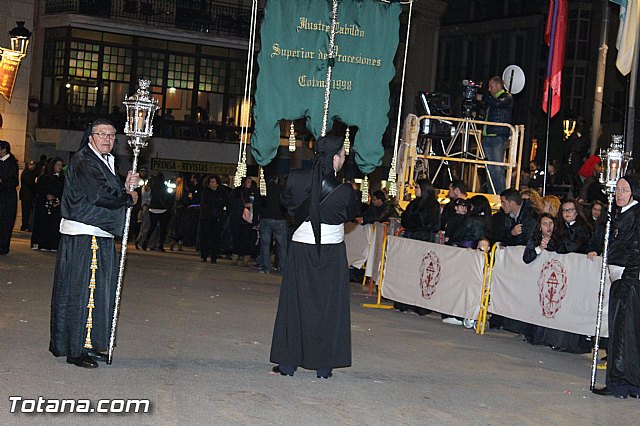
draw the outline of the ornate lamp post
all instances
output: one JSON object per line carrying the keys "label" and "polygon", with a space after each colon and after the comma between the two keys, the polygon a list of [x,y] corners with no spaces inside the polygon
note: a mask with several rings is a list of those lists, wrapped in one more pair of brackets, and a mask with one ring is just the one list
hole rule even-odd
{"label": "ornate lamp post", "polygon": [[[125,125],[124,132],[129,138],[128,142],[133,151],[133,157],[132,172],[137,173],[138,160],[141,149],[146,147],[149,139],[153,133],[153,117],[158,108],[158,99],[150,98],[148,89],[150,84],[150,80],[139,80],[139,88],[135,94],[125,99],[123,103],[126,108],[127,121]],[[132,207],[129,207],[126,212],[125,223],[122,240],[118,279],[117,284],[114,310],[108,352],[108,364],[112,364],[112,359],[118,315],[121,290],[126,254]],[[134,189],[133,185],[130,190]]]}
{"label": "ornate lamp post", "polygon": [[10,30],[11,48],[7,49],[0,48],[0,94],[9,102],[11,102],[12,94],[16,77],[21,61],[26,55],[29,43],[31,32],[24,27],[24,21],[17,21],[17,27]]}
{"label": "ornate lamp post", "polygon": [[608,271],[608,261],[609,243],[612,218],[612,211],[614,200],[615,190],[617,182],[626,172],[627,167],[632,158],[629,153],[624,152],[623,138],[622,135],[613,135],[610,149],[600,152],[600,156],[603,162],[603,168],[600,177],[600,183],[605,186],[605,190],[608,196],[608,216],[606,225],[604,243],[598,299],[598,304],[596,321],[595,340],[592,365],[590,388],[593,392],[595,386],[599,345],[599,341],[601,328],[603,307],[606,275]]}

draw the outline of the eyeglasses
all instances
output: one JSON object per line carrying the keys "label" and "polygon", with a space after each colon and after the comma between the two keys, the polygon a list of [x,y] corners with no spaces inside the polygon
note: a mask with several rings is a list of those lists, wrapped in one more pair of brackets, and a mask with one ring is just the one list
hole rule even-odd
{"label": "eyeglasses", "polygon": [[108,139],[111,140],[115,140],[116,138],[116,134],[114,133],[105,133],[99,132],[101,133],[91,133],[94,135],[98,136],[98,138],[104,140]]}
{"label": "eyeglasses", "polygon": [[571,213],[576,211],[576,209],[574,208],[570,208],[566,209],[562,209],[562,212],[565,213]]}
{"label": "eyeglasses", "polygon": [[633,191],[622,188],[615,188],[615,192],[618,193],[625,194],[630,193]]}

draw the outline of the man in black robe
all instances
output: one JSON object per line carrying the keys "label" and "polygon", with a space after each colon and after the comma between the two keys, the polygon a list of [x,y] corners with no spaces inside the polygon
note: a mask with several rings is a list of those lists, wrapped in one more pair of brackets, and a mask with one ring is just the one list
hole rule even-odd
{"label": "man in black robe", "polygon": [[18,162],[15,156],[11,152],[11,148],[9,142],[0,139],[0,255],[5,255],[9,253],[10,242],[13,228],[17,213],[17,195],[16,188],[18,185]]}
{"label": "man in black robe", "polygon": [[86,133],[80,150],[71,158],[65,176],[65,189],[62,199],[60,232],[62,233],[57,259],[53,287],[51,307],[51,333],[49,350],[56,356],[67,356],[67,363],[86,368],[94,368],[98,366],[95,360],[106,361],[108,356],[100,352],[108,348],[111,322],[114,309],[119,261],[115,246],[114,237],[122,236],[126,209],[137,202],[137,193],[129,190],[130,185],[138,186],[138,174],[129,172],[124,186],[115,171],[115,160],[111,152],[115,143],[116,130],[112,123],[104,119],[98,119],[92,123],[90,131]]}
{"label": "man in black robe", "polygon": [[345,156],[342,139],[337,137],[323,137],[316,142],[316,156],[312,172],[295,170],[290,175],[281,198],[283,204],[295,219],[295,229],[286,258],[272,343],[270,361],[279,364],[272,369],[275,373],[292,376],[298,367],[315,370],[318,378],[330,378],[333,368],[351,366],[350,306],[349,301],[349,273],[344,240],[344,223],[354,219],[359,213],[360,204],[351,185],[339,183],[335,176],[344,164]]}
{"label": "man in black robe", "polygon": [[640,182],[636,176],[627,175],[617,181],[615,198],[616,206],[620,209],[616,214],[611,231],[612,240],[609,250],[609,263],[625,267],[621,278],[612,282],[609,295],[608,317],[609,339],[607,353],[606,387],[592,390],[595,394],[620,398],[634,397],[640,399],[640,244]]}

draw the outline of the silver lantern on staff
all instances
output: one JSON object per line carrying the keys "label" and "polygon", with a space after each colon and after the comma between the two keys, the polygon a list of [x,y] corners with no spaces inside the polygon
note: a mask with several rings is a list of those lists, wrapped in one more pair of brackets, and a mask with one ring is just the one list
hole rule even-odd
{"label": "silver lantern on staff", "polygon": [[594,348],[592,366],[590,388],[593,391],[595,387],[599,346],[599,342],[602,320],[605,285],[608,269],[608,257],[612,216],[616,184],[621,177],[625,175],[627,167],[632,158],[630,154],[623,151],[623,136],[614,134],[610,148],[600,152],[600,157],[602,161],[602,171],[600,175],[600,182],[604,187],[608,200],[608,215],[606,225],[604,242],[598,300]]}
{"label": "silver lantern on staff", "polygon": [[[126,108],[126,115],[127,119],[124,130],[125,135],[128,136],[128,143],[133,151],[133,157],[132,172],[137,173],[139,155],[142,148],[146,147],[149,139],[153,134],[153,118],[155,113],[158,109],[158,101],[150,96],[149,92],[150,80],[139,80],[139,86],[135,94],[126,98],[123,102]],[[121,252],[115,302],[108,352],[108,364],[112,364],[112,358],[116,332],[123,275],[125,262],[132,207],[129,207],[126,212],[125,223],[122,239]],[[133,185],[128,190],[134,190]]]}

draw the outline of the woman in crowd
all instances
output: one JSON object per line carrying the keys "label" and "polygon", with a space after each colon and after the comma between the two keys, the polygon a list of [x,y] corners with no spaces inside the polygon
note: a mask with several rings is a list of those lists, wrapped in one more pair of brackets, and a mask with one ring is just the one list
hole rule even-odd
{"label": "woman in crowd", "polygon": [[588,246],[591,235],[591,230],[584,217],[580,212],[577,203],[573,200],[565,200],[561,206],[561,218],[558,218],[558,225],[555,229],[556,235],[558,253],[588,253]]}
{"label": "woman in crowd", "polygon": [[560,211],[561,201],[557,196],[553,195],[546,195],[542,200],[542,212],[550,213],[554,218],[558,217],[559,209]]}
{"label": "woman in crowd", "polygon": [[58,246],[60,239],[60,234],[59,229],[61,217],[61,200],[64,187],[63,162],[61,158],[57,157],[50,161],[50,168],[48,172],[38,179],[36,190],[37,190],[36,202],[34,216],[34,223],[31,244],[32,248],[37,248],[44,251],[57,251]]}
{"label": "woman in crowd", "polygon": [[211,258],[211,263],[216,263],[217,256],[220,254],[222,226],[228,211],[228,199],[226,194],[221,188],[221,180],[219,176],[214,175],[209,177],[208,181],[201,192],[200,213],[199,221],[201,256],[202,261],[206,262],[209,257]]}
{"label": "woman in crowd", "polygon": [[554,217],[549,213],[546,212],[541,214],[538,221],[538,225],[527,245],[523,254],[523,261],[527,264],[532,263],[544,250],[555,252],[556,250],[556,243],[553,232],[554,230]]}
{"label": "woman in crowd", "polygon": [[[549,213],[545,212],[540,215],[537,227],[532,236],[529,240],[525,248],[523,255],[523,260],[527,265],[536,260],[538,256],[542,254],[545,250],[551,252],[556,252],[557,243],[555,239],[554,229],[555,225],[555,218]],[[537,345],[544,344],[545,328],[531,324],[525,324],[524,328],[525,339],[532,344]]]}
{"label": "woman in crowd", "polygon": [[164,179],[163,173],[159,172],[150,178],[151,200],[149,206],[150,226],[141,249],[146,250],[151,236],[153,232],[159,224],[159,239],[156,247],[153,247],[153,250],[164,252],[164,244],[170,219],[170,213],[168,209],[170,205],[169,194]]}
{"label": "woman in crowd", "polygon": [[233,247],[232,264],[239,264],[242,266],[247,266],[255,247],[256,233],[253,228],[257,223],[258,215],[254,208],[254,204],[259,196],[257,186],[250,177],[246,177],[240,187],[234,189],[231,198],[230,206],[231,210],[230,225],[231,223]]}
{"label": "woman in crowd", "polygon": [[607,352],[606,388],[594,389],[593,392],[600,395],[621,398],[631,397],[640,398],[640,247],[640,206],[637,202],[640,198],[640,182],[636,176],[627,175],[617,182],[615,200],[619,210],[615,218],[611,235],[613,239],[610,246],[609,263],[625,267],[621,278],[611,283],[608,314],[609,340]]}
{"label": "woman in crowd", "polygon": [[421,179],[416,182],[416,198],[410,202],[406,209],[401,216],[401,223],[404,230],[404,237],[423,241],[434,242],[437,234],[440,228],[440,208],[434,188],[430,181],[426,179]]}
{"label": "woman in crowd", "polygon": [[183,251],[183,247],[186,223],[187,219],[187,211],[190,201],[187,195],[187,189],[183,177],[178,177],[175,182],[176,186],[174,193],[174,199],[173,210],[171,220],[171,236],[170,249],[172,252],[177,245],[177,251]]}

